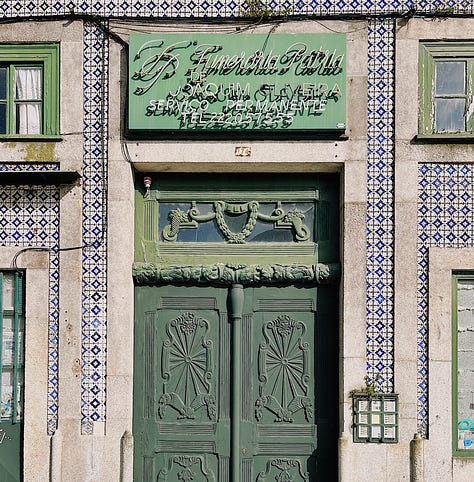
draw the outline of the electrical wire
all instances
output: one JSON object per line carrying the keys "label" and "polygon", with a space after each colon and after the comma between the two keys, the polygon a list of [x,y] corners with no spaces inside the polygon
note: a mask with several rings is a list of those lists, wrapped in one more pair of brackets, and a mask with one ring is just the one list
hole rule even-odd
{"label": "electrical wire", "polygon": [[17,260],[19,256],[25,252],[29,251],[42,252],[48,252],[52,249],[51,248],[45,247],[27,247],[18,251],[13,257],[11,263],[11,268],[17,269],[18,268],[17,264]]}
{"label": "electrical wire", "polygon": [[[0,24],[15,23],[29,21],[35,22],[60,20],[81,21],[95,25],[103,32],[104,38],[102,43],[103,55],[108,47],[108,40],[111,39],[128,50],[128,44],[119,34],[125,35],[130,32],[141,32],[152,24],[155,28],[194,32],[199,31],[209,32],[209,26],[215,31],[237,34],[267,25],[271,26],[264,44],[265,47],[271,34],[284,22],[293,21],[311,21],[334,33],[351,33],[363,30],[366,26],[351,30],[338,30],[330,27],[320,19],[344,21],[354,20],[358,21],[381,18],[410,18],[419,17],[425,20],[442,19],[453,17],[474,17],[474,14],[450,12],[449,15],[443,12],[436,11],[430,12],[419,12],[415,8],[405,12],[366,14],[327,14],[319,16],[297,15],[268,16],[264,15],[254,19],[245,17],[217,18],[174,18],[170,19],[156,18],[133,18],[133,26],[131,26],[130,19],[124,20],[124,17],[78,14],[73,11],[69,14],[38,17],[34,16],[20,16],[0,19]],[[17,268],[17,259],[23,253],[28,251],[45,252],[63,252],[98,247],[104,242],[107,229],[108,216],[107,211],[107,184],[105,162],[101,162],[102,192],[102,227],[100,236],[91,242],[77,246],[62,248],[53,248],[33,246],[24,248],[18,251],[12,259],[11,264],[13,268]],[[105,126],[106,122],[101,122],[101,152],[106,152]],[[121,148],[124,159],[132,163],[126,142],[121,142]],[[106,88],[106,77],[107,65],[102,69],[100,85],[104,92]],[[102,102],[101,109],[102,119],[106,118],[106,102]],[[104,100],[108,95],[103,95]]]}
{"label": "electrical wire", "polygon": [[[41,247],[35,246],[23,248],[14,255],[11,263],[12,267],[17,268],[17,258],[23,253],[29,251],[65,252],[93,248],[97,249],[103,244],[106,236],[108,224],[107,199],[108,193],[107,170],[106,171],[104,157],[100,165],[101,179],[101,226],[100,235],[90,242],[75,246],[59,248],[60,247]],[[102,101],[100,111],[101,121],[99,130],[100,136],[100,151],[105,158],[107,151],[107,141],[106,128],[108,118],[107,113],[106,99],[108,99],[107,85],[108,59],[108,52],[109,38],[116,40],[116,36],[110,32],[104,22],[93,22],[93,24],[100,28],[103,34],[102,49],[102,53],[101,57],[104,63],[100,77],[100,88]]]}

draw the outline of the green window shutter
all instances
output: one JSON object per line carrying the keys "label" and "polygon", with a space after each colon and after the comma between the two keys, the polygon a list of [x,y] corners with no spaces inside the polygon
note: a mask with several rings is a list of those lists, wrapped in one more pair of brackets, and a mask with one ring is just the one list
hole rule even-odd
{"label": "green window shutter", "polygon": [[424,45],[420,43],[419,56],[420,54],[419,69],[419,106],[419,133],[422,134],[427,135],[432,133],[432,81],[434,74],[434,63],[433,59]]}
{"label": "green window shutter", "polygon": [[[4,97],[0,86],[0,108],[5,109],[5,121],[4,126],[0,124],[0,137],[37,137],[41,138],[58,136],[59,132],[59,44],[38,44],[12,45],[0,44],[0,72],[4,74],[6,86]],[[41,99],[31,100],[30,104],[40,105],[41,118],[39,133],[31,134],[18,134],[15,119],[15,107],[23,102],[15,98],[15,77],[17,70],[24,68],[41,68]],[[0,119],[3,112],[3,110],[0,114]]]}

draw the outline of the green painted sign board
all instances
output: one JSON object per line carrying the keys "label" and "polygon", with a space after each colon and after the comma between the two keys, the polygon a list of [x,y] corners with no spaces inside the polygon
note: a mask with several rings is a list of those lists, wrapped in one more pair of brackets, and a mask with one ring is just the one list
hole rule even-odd
{"label": "green painted sign board", "polygon": [[346,34],[132,34],[130,38],[129,61],[129,130],[134,131],[236,132],[331,131],[344,131],[346,126],[346,67]]}

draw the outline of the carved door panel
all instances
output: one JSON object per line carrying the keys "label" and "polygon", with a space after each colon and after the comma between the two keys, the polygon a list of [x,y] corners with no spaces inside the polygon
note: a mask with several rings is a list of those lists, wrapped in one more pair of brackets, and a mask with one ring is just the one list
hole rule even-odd
{"label": "carved door panel", "polygon": [[282,288],[247,288],[245,305],[247,313],[242,319],[242,446],[242,482],[258,481],[291,480],[295,482],[315,480],[316,469],[317,431],[315,412],[315,356],[316,288],[302,288],[288,287]]}
{"label": "carved door panel", "polygon": [[226,313],[226,289],[164,287],[137,287],[136,299],[134,417],[135,453],[135,481],[177,481],[214,482],[227,480],[219,475],[229,473],[229,379],[230,351],[229,326]]}
{"label": "carved door panel", "polygon": [[[337,474],[335,454],[338,433],[333,428],[327,431],[328,414],[334,417],[333,423],[337,425],[337,377],[334,350],[328,348],[337,341],[328,329],[331,316],[320,318],[318,297],[323,288],[281,287],[241,288],[243,303],[241,320],[235,321],[234,299],[227,287],[138,287],[136,296],[135,371],[135,481],[214,481],[218,482],[313,481],[322,473],[327,481]],[[331,398],[332,405],[320,401]]]}
{"label": "carved door panel", "polygon": [[339,178],[335,175],[220,175],[194,174],[188,179],[181,174],[165,174],[145,176],[143,186],[137,179],[134,281],[136,285],[134,409],[135,481],[294,482],[337,479],[338,403],[338,313]]}

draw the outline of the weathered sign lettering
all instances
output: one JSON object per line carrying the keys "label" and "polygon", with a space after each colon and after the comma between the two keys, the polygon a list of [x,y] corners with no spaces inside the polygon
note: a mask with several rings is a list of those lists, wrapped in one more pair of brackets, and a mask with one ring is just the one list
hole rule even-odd
{"label": "weathered sign lettering", "polygon": [[268,130],[345,130],[345,36],[341,34],[292,35],[288,34],[184,35],[171,34],[151,35],[138,34],[130,36],[130,54],[129,128],[133,130],[161,131],[174,130]]}

